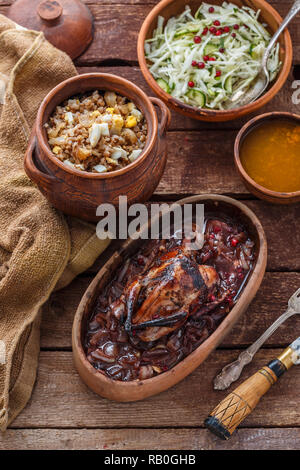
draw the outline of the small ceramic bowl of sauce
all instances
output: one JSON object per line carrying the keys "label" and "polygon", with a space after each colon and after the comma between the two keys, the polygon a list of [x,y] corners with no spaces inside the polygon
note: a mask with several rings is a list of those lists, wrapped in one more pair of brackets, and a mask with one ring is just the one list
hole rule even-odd
{"label": "small ceramic bowl of sauce", "polygon": [[274,112],[261,115],[249,121],[240,131],[236,139],[234,151],[236,167],[245,185],[255,196],[273,203],[288,204],[300,201],[300,116],[295,114],[282,112]]}

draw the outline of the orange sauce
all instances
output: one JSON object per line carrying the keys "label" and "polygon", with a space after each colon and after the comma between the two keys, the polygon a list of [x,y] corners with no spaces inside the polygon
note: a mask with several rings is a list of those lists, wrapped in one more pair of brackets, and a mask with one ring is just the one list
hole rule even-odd
{"label": "orange sauce", "polygon": [[252,130],[245,138],[241,146],[240,156],[241,162],[245,170],[254,181],[267,189],[279,192],[292,192],[300,190],[300,125],[291,120],[275,119],[261,124]]}

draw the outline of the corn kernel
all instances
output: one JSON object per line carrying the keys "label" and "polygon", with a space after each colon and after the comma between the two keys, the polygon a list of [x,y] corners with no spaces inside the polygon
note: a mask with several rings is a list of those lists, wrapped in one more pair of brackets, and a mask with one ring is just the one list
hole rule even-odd
{"label": "corn kernel", "polygon": [[97,110],[95,111],[93,111],[90,115],[90,116],[95,118],[99,116],[100,116],[101,113]]}
{"label": "corn kernel", "polygon": [[109,114],[114,114],[115,110],[114,108],[110,107],[109,106],[106,110],[106,112],[111,113]]}
{"label": "corn kernel", "polygon": [[113,158],[106,157],[107,164],[108,163],[114,165],[118,164],[117,163],[117,161],[112,159]]}
{"label": "corn kernel", "polygon": [[114,115],[113,118],[113,129],[120,130],[121,130],[124,125],[124,120],[122,116],[120,115]]}
{"label": "corn kernel", "polygon": [[137,121],[135,117],[133,116],[128,116],[126,120],[125,127],[127,128],[131,128],[136,126],[137,125]]}
{"label": "corn kernel", "polygon": [[52,150],[55,155],[56,153],[56,155],[60,153],[61,152],[61,148],[59,146],[55,146]]}
{"label": "corn kernel", "polygon": [[85,148],[78,148],[77,152],[77,156],[80,161],[86,160],[91,154],[91,151]]}

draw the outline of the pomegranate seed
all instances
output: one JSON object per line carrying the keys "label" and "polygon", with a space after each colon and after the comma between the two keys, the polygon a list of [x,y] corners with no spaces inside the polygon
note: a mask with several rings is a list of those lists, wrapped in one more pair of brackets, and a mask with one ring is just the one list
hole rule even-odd
{"label": "pomegranate seed", "polygon": [[209,236],[210,239],[214,239],[215,237],[215,236],[212,232]]}
{"label": "pomegranate seed", "polygon": [[219,36],[223,33],[221,32],[223,31],[220,30],[216,31],[215,35],[218,36]]}
{"label": "pomegranate seed", "polygon": [[241,279],[243,279],[244,278],[244,274],[241,272],[238,273],[238,278]]}
{"label": "pomegranate seed", "polygon": [[234,38],[236,38],[236,33],[233,33],[230,35]]}
{"label": "pomegranate seed", "polygon": [[200,43],[202,39],[201,38],[200,36],[195,36],[194,39],[194,43]]}
{"label": "pomegranate seed", "polygon": [[232,27],[236,30],[239,30],[239,26],[240,25],[236,24]]}
{"label": "pomegranate seed", "polygon": [[224,28],[224,32],[226,33],[230,32],[230,27],[226,26]]}
{"label": "pomegranate seed", "polygon": [[208,298],[208,299],[210,302],[214,302],[216,299],[216,297],[212,294],[210,294]]}
{"label": "pomegranate seed", "polygon": [[222,71],[218,70],[216,72],[216,77],[220,77],[221,76],[221,72]]}
{"label": "pomegranate seed", "polygon": [[221,227],[219,226],[215,226],[214,228],[214,232],[217,233],[221,231]]}
{"label": "pomegranate seed", "polygon": [[132,330],[132,335],[135,336],[136,334],[136,330]]}
{"label": "pomegranate seed", "polygon": [[209,30],[212,34],[216,34],[217,29],[214,27],[210,27]]}
{"label": "pomegranate seed", "polygon": [[220,26],[220,24],[221,24],[219,20],[215,20],[213,24],[216,26]]}
{"label": "pomegranate seed", "polygon": [[220,53],[224,53],[225,51],[225,49],[224,48],[220,48],[219,51]]}
{"label": "pomegranate seed", "polygon": [[229,295],[226,297],[226,301],[229,303],[232,303],[233,301],[233,297]]}
{"label": "pomegranate seed", "polygon": [[208,13],[214,13],[215,10],[214,7],[210,7],[208,11],[210,12]]}
{"label": "pomegranate seed", "polygon": [[193,67],[196,67],[198,63],[196,62],[198,61],[193,60],[191,64]]}
{"label": "pomegranate seed", "polygon": [[231,238],[231,245],[232,247],[236,247],[239,242],[236,238],[232,237],[234,238]]}
{"label": "pomegranate seed", "polygon": [[156,319],[160,317],[158,316],[160,315],[156,314],[154,316],[153,314],[153,319]]}
{"label": "pomegranate seed", "polygon": [[197,66],[200,70],[201,69],[205,68],[205,63],[203,62],[199,62]]}
{"label": "pomegranate seed", "polygon": [[207,55],[203,57],[203,60],[206,62],[210,60],[209,55],[208,57]]}
{"label": "pomegranate seed", "polygon": [[165,371],[169,370],[167,369],[169,368],[165,365],[161,368]]}
{"label": "pomegranate seed", "polygon": [[207,28],[209,27],[205,27],[202,33],[202,35],[206,35],[207,34],[209,29]]}
{"label": "pomegranate seed", "polygon": [[195,84],[193,81],[189,81],[188,84],[189,87],[192,88],[196,85]]}
{"label": "pomegranate seed", "polygon": [[211,57],[210,56],[209,61],[216,61],[216,58],[215,57]]}

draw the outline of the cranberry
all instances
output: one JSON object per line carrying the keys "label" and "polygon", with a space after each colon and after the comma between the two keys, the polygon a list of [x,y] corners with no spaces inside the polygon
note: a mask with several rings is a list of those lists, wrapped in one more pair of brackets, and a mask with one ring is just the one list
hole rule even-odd
{"label": "cranberry", "polygon": [[201,38],[200,36],[194,36],[194,43],[200,43],[202,39]]}
{"label": "cranberry", "polygon": [[240,25],[236,24],[232,27],[236,30],[239,30],[239,26]]}
{"label": "cranberry", "polygon": [[206,35],[207,34],[209,29],[207,28],[209,27],[205,27],[202,33],[202,35]]}
{"label": "cranberry", "polygon": [[236,238],[232,237],[231,240],[231,245],[232,247],[236,247],[239,242]]}
{"label": "cranberry", "polygon": [[216,73],[216,77],[220,77],[222,72],[219,70],[217,70]]}
{"label": "cranberry", "polygon": [[196,67],[198,63],[196,62],[198,61],[193,60],[191,64],[193,67]]}
{"label": "cranberry", "polygon": [[219,36],[223,33],[221,32],[223,31],[220,30],[216,31],[215,35],[218,36]]}
{"label": "cranberry", "polygon": [[210,7],[208,11],[210,12],[208,13],[214,13],[215,10],[214,7]]}
{"label": "cranberry", "polygon": [[212,34],[216,34],[217,30],[215,27],[210,27],[209,30]]}
{"label": "cranberry", "polygon": [[203,57],[203,60],[206,62],[210,60],[209,55],[208,57],[207,55]]}
{"label": "cranberry", "polygon": [[205,63],[203,62],[199,62],[197,66],[200,70],[201,69],[205,68]]}
{"label": "cranberry", "polygon": [[213,24],[216,26],[220,26],[220,24],[221,24],[219,20],[215,20]]}
{"label": "cranberry", "polygon": [[196,85],[195,84],[193,81],[189,81],[188,84],[189,87],[192,88]]}
{"label": "cranberry", "polygon": [[233,33],[230,35],[234,38],[236,38],[236,33]]}
{"label": "cranberry", "polygon": [[220,48],[219,51],[220,53],[224,53],[225,51],[225,49],[224,48]]}
{"label": "cranberry", "polygon": [[229,26],[225,26],[224,28],[224,32],[227,33],[231,32],[230,31],[230,27]]}

